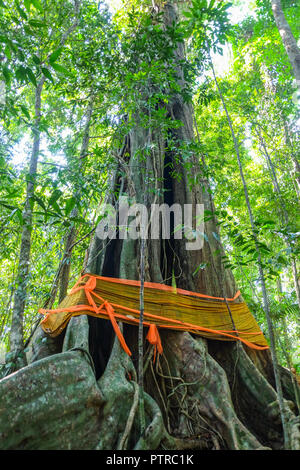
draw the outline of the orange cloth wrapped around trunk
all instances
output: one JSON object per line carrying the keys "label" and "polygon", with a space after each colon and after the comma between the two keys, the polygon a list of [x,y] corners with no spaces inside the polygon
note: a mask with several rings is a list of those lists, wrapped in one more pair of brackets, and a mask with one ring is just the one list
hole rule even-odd
{"label": "orange cloth wrapped around trunk", "polygon": [[[144,287],[144,326],[149,327],[147,338],[155,347],[161,355],[162,349],[158,328],[165,328],[189,332],[212,339],[226,341],[241,341],[250,348],[259,350],[268,349],[268,345],[257,323],[245,302],[235,302],[241,293],[239,291],[232,299],[226,299],[230,305],[230,309],[236,329],[234,330],[225,299],[188,291],[161,284],[145,282]],[[68,295],[60,304],[57,309],[50,310],[44,309],[39,310],[44,316],[40,327],[53,338],[61,333],[72,316],[85,314],[110,320],[124,350],[128,355],[132,355],[119,328],[118,321],[135,325],[139,324],[139,298],[140,282],[136,281],[104,277],[91,274],[85,274],[78,281]]]}

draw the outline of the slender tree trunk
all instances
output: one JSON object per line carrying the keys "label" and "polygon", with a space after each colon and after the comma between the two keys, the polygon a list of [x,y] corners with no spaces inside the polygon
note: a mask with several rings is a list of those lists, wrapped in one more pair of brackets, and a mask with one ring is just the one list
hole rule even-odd
{"label": "slender tree trunk", "polygon": [[[282,210],[283,220],[286,225],[290,224],[289,223],[289,217],[286,208],[284,200],[282,197],[280,187],[277,178],[276,172],[270,156],[268,151],[263,137],[260,131],[257,129],[257,134],[264,154],[266,158],[267,162],[271,175],[273,183],[274,189],[278,197],[280,205]],[[292,273],[296,295],[298,304],[300,309],[300,289],[297,269],[295,257],[291,256],[291,265]],[[288,239],[285,236],[285,240],[288,248],[291,250],[291,245]]]}
{"label": "slender tree trunk", "polygon": [[[71,265],[72,250],[76,237],[76,228],[74,222],[65,238],[65,250],[62,262],[62,266],[59,283],[59,303],[63,300],[67,293],[69,281]],[[89,101],[86,114],[86,122],[83,134],[83,138],[79,158],[79,170],[83,176],[84,172],[84,168],[83,160],[87,154],[89,142],[90,130],[92,116],[94,103],[96,95],[92,94]],[[78,209],[74,208],[71,213],[71,217],[76,217],[78,213]],[[79,203],[80,197],[80,190],[78,190],[74,196]]]}
{"label": "slender tree trunk", "polygon": [[285,143],[290,149],[290,153],[291,159],[293,163],[294,169],[294,182],[296,193],[298,197],[299,201],[300,199],[300,164],[294,147],[290,137],[289,131],[288,124],[283,116],[282,117],[283,127],[284,129]]}
{"label": "slender tree trunk", "polygon": [[35,186],[41,134],[40,130],[41,110],[41,100],[43,87],[45,80],[43,76],[38,83],[35,92],[35,115],[33,133],[33,146],[31,156],[27,182],[25,206],[23,213],[23,226],[21,238],[21,243],[19,257],[19,262],[16,279],[17,287],[15,291],[10,339],[10,349],[17,357],[19,354],[18,367],[25,365],[25,357],[23,353],[23,319],[26,296],[26,292],[28,281],[30,257],[32,224]]}
{"label": "slender tree trunk", "polygon": [[[292,371],[292,363],[290,354],[291,348],[290,340],[287,331],[287,327],[285,315],[286,314],[282,313],[281,324],[282,322],[282,330],[284,338],[284,343],[279,339],[284,355],[285,356],[290,373],[291,379],[293,386],[296,402],[298,410],[298,413],[300,413],[300,398],[299,387],[297,383],[296,379]],[[277,280],[277,288],[279,293],[278,298],[278,302],[281,303],[282,298],[283,294],[281,281],[280,276]]]}
{"label": "slender tree trunk", "polygon": [[[19,258],[19,262],[16,281],[17,287],[15,292],[10,339],[10,349],[16,357],[16,369],[26,364],[26,358],[23,351],[24,346],[23,329],[23,321],[29,272],[31,243],[31,236],[33,216],[34,198],[35,187],[41,135],[40,127],[41,115],[41,104],[43,87],[46,79],[43,74],[37,85],[35,92],[35,115],[33,133],[33,144],[27,181],[25,205],[23,213],[23,225]],[[74,21],[69,28],[65,31],[60,40],[59,47],[63,46],[70,34],[74,31],[78,24],[78,20],[80,4],[80,0],[74,0]]]}
{"label": "slender tree trunk", "polygon": [[[297,156],[297,152],[293,143],[290,136],[289,129],[289,125],[285,117],[282,109],[277,106],[277,110],[281,119],[284,132],[284,140],[285,144],[289,149],[289,155],[291,159],[294,169],[293,175],[288,174],[293,177],[293,181],[298,199],[300,199],[300,164]],[[275,108],[276,104],[275,102],[277,86],[274,82],[274,78],[272,74],[268,68],[266,68],[267,74],[272,85],[271,88],[273,95]],[[268,117],[266,114],[266,110],[262,113],[265,114],[265,120],[268,121]],[[261,134],[262,127],[258,123],[259,131]],[[288,168],[286,168],[286,171],[289,172]]]}
{"label": "slender tree trunk", "polygon": [[257,255],[258,267],[263,298],[264,310],[267,320],[271,351],[276,387],[279,403],[281,417],[284,436],[285,448],[289,448],[289,435],[286,421],[285,412],[280,374],[276,350],[276,346],[274,333],[274,329],[271,317],[265,279],[261,257],[252,210],[250,202],[248,190],[241,161],[238,142],[236,138],[231,119],[227,109],[227,107],[217,79],[215,73],[212,63],[211,65],[215,81],[227,118],[233,140],[244,191],[253,238],[255,242]]}
{"label": "slender tree trunk", "polygon": [[279,0],[271,0],[271,4],[273,13],[275,20],[277,26],[285,49],[294,72],[295,77],[298,88],[300,88],[300,50],[297,44],[296,40],[286,19],[283,11],[281,1]]}

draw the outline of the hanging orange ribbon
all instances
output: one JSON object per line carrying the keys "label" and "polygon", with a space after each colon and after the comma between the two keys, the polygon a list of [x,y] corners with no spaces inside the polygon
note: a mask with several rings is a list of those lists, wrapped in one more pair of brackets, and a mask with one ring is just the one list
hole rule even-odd
{"label": "hanging orange ribbon", "polygon": [[[97,294],[94,291],[96,287],[96,277],[90,276],[87,282],[83,286],[77,287],[80,282],[82,278],[77,282],[70,292],[71,295],[82,289],[84,290],[87,299],[89,303],[94,309],[95,313],[99,313],[104,307],[111,322],[113,328],[125,352],[131,357],[132,354],[126,343],[123,335],[115,319],[114,310],[110,303],[106,300],[105,300]],[[98,308],[93,298],[92,294],[101,300],[102,304]]]}
{"label": "hanging orange ribbon", "polygon": [[154,361],[156,356],[156,351],[158,351],[160,355],[161,354],[163,353],[163,350],[159,333],[157,328],[155,324],[150,324],[147,336],[146,337],[146,338],[150,344],[152,344],[154,347]]}

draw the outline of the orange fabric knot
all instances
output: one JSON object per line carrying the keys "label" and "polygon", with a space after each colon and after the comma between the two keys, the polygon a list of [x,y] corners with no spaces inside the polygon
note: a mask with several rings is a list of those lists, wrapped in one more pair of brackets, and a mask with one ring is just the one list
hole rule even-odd
{"label": "orange fabric knot", "polygon": [[[104,307],[111,322],[113,328],[125,352],[131,357],[132,354],[126,343],[122,333],[115,318],[115,313],[113,308],[111,304],[107,301],[103,299],[94,292],[96,285],[96,277],[87,275],[82,277],[75,285],[69,294],[73,294],[78,291],[82,289],[84,290],[85,294],[90,306],[92,307],[95,313],[99,313],[102,309]],[[98,307],[92,296],[93,295],[100,299],[104,303]],[[83,277],[88,277],[88,281],[82,286],[77,287],[79,283]]]}
{"label": "orange fabric knot", "polygon": [[157,328],[155,324],[150,324],[147,336],[146,338],[149,342],[151,344],[155,347],[154,352],[154,359],[155,361],[156,353],[156,349],[161,355],[163,352],[163,347],[162,349],[161,339]]}

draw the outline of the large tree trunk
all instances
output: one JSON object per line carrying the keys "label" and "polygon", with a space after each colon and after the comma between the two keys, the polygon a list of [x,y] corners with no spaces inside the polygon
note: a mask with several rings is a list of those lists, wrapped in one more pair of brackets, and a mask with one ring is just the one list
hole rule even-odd
{"label": "large tree trunk", "polygon": [[[1,395],[8,403],[15,402],[19,412],[9,426],[4,425],[2,406],[0,406],[0,432],[5,436],[0,445],[4,448],[18,448],[161,449],[243,449],[282,448],[283,440],[277,394],[274,388],[274,378],[269,352],[254,353],[237,343],[218,342],[204,339],[185,332],[164,331],[161,335],[164,352],[153,361],[153,348],[148,346],[144,360],[144,397],[146,429],[141,436],[138,403],[139,396],[137,382],[138,354],[138,332],[136,327],[123,324],[123,335],[132,352],[132,358],[125,354],[114,334],[110,321],[81,316],[72,318],[65,335],[52,340],[38,329],[31,343],[28,358],[31,365],[0,381]],[[202,176],[198,155],[190,153],[190,165],[184,164],[181,148],[194,140],[192,106],[184,102],[179,94],[169,101],[167,111],[171,117],[182,122],[182,126],[164,133],[159,129],[146,129],[139,125],[139,116],[118,156],[123,166],[125,149],[129,156],[126,161],[127,171],[121,177],[118,164],[111,179],[112,195],[116,194],[122,177],[122,188],[141,203],[153,203],[202,204],[213,214],[214,208],[207,181]],[[237,290],[232,273],[223,268],[220,251],[214,255],[215,248],[221,249],[216,219],[213,215],[205,225],[206,238],[202,250],[186,251],[185,239],[155,240],[147,239],[145,250],[145,278],[150,281],[170,283],[175,280],[178,287],[220,297],[233,297]],[[95,236],[90,246],[87,270],[100,275],[138,279],[140,240],[101,240]],[[292,402],[285,401],[291,448],[300,449],[300,433]],[[66,411],[55,427],[54,399],[52,379],[59,375],[57,387],[59,395],[63,394],[63,382],[67,383],[65,401]],[[171,24],[177,17],[173,2],[164,5],[165,25]],[[17,404],[18,388],[24,385],[27,374],[33,384],[26,389],[26,403]],[[31,416],[30,440],[25,432],[18,432],[22,421]],[[44,382],[44,407],[41,396],[36,407],[39,380]],[[147,152],[141,160],[139,151],[151,138],[151,152]],[[86,430],[84,440],[80,432],[77,441],[74,435],[79,422]],[[183,44],[179,44],[175,57],[179,62],[184,56]],[[179,181],[171,177],[170,166],[180,175]],[[85,392],[79,395],[81,381],[87,381]],[[120,201],[109,195],[107,200],[117,206]],[[170,150],[169,139],[176,143],[177,151]],[[50,427],[39,427],[38,422],[43,423],[50,419]],[[182,84],[183,78],[178,65],[178,82]],[[74,418],[74,428],[70,429],[70,423]],[[205,268],[196,270],[200,264]],[[89,419],[92,426],[86,426]]]}

